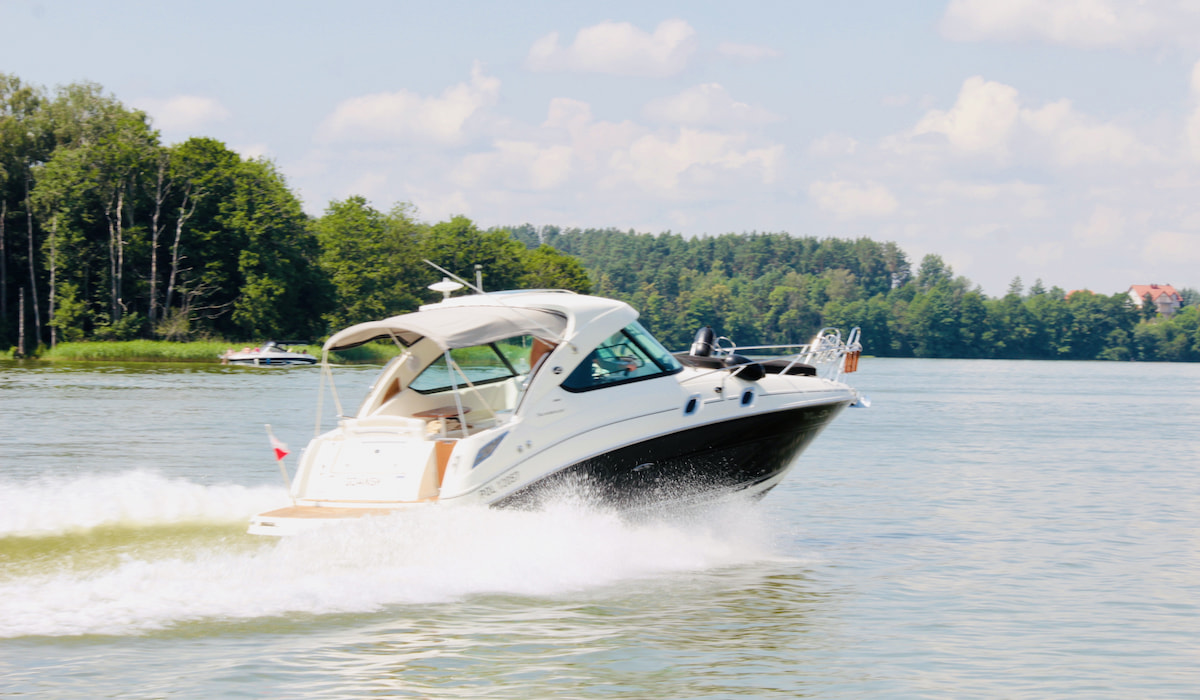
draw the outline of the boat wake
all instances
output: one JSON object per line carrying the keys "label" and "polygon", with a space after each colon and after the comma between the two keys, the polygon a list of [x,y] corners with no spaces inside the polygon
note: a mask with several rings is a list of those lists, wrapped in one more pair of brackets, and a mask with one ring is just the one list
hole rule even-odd
{"label": "boat wake", "polygon": [[82,532],[98,527],[113,526],[135,527],[196,522],[244,522],[249,513],[285,498],[283,486],[265,487],[247,487],[233,484],[208,486],[147,471],[140,470],[115,474],[46,478],[28,481],[0,482],[0,537],[40,537]]}
{"label": "boat wake", "polygon": [[[319,615],[380,613],[399,606],[454,602],[490,595],[542,597],[591,593],[622,582],[705,571],[776,558],[768,511],[742,501],[662,519],[640,517],[634,521],[565,497],[536,512],[463,508],[433,508],[347,522],[287,538],[259,538],[243,534],[245,520],[264,496],[278,499],[278,490],[191,484],[140,473],[113,478],[21,487],[27,500],[22,515],[7,512],[23,495],[5,495],[0,533],[0,621],[0,637],[144,634],[188,625],[236,622],[267,625]],[[96,488],[129,491],[130,485],[141,485],[142,499],[130,497],[108,509],[78,512],[68,502],[96,501]]]}

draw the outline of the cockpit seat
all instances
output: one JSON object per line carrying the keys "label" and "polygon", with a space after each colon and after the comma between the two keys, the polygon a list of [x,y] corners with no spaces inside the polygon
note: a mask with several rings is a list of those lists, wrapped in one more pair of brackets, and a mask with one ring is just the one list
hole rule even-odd
{"label": "cockpit seat", "polygon": [[674,358],[685,366],[703,369],[723,369],[727,367],[726,363],[722,357],[703,356],[695,355],[685,352],[673,353]]}
{"label": "cockpit seat", "polygon": [[815,366],[797,362],[793,363],[785,359],[775,359],[763,361],[761,363],[767,374],[782,374],[804,376],[816,376],[817,372]]}

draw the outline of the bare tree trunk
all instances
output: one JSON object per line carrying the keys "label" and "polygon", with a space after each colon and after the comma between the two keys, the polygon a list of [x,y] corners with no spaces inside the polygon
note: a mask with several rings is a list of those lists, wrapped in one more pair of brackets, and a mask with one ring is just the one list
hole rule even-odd
{"label": "bare tree trunk", "polygon": [[122,298],[123,264],[124,243],[123,238],[123,224],[124,188],[117,188],[115,205],[111,203],[106,212],[110,235],[109,242],[110,264],[110,323],[115,324],[121,319],[124,306]]}
{"label": "bare tree trunk", "polygon": [[123,236],[124,230],[124,221],[123,221],[125,198],[125,192],[123,187],[118,195],[117,224],[117,303],[120,309],[119,317],[123,317],[126,307],[123,302],[123,283],[124,263],[125,241]]}
{"label": "bare tree trunk", "polygon": [[25,307],[25,287],[19,289],[18,342],[18,355],[21,359],[25,357],[25,315],[24,311]]}
{"label": "bare tree trunk", "polygon": [[118,316],[118,308],[117,301],[118,295],[116,287],[116,259],[115,248],[116,237],[115,224],[113,220],[111,203],[106,207],[105,212],[109,230],[109,242],[110,274],[109,278],[110,288],[110,323],[113,323]]}
{"label": "bare tree trunk", "polygon": [[6,236],[7,202],[6,199],[0,205],[0,324],[7,318],[7,279]]}
{"label": "bare tree trunk", "polygon": [[196,201],[191,201],[189,209],[190,187],[184,194],[184,198],[181,204],[177,220],[174,241],[172,248],[172,256],[170,273],[164,301],[164,312],[169,311],[174,293],[180,260],[179,253],[182,231],[186,221],[194,212],[196,205]]}
{"label": "bare tree trunk", "polygon": [[152,216],[151,237],[151,260],[150,267],[148,321],[152,329],[157,319],[158,276],[157,263],[158,242],[162,231],[160,221],[163,205],[170,189],[167,177],[168,156],[164,153],[159,160],[155,191],[155,204]]}
{"label": "bare tree trunk", "polygon": [[50,257],[50,285],[48,305],[48,317],[50,328],[50,348],[56,347],[57,337],[57,328],[55,324],[56,302],[56,280],[57,258],[57,226],[58,218],[57,213],[52,220],[51,237],[50,242],[51,246]]}
{"label": "bare tree trunk", "polygon": [[30,202],[30,179],[28,174],[25,179],[26,187],[26,214],[28,234],[30,282],[33,309],[35,324],[35,344],[41,342],[41,323],[36,280],[36,249],[34,241],[33,224],[33,214]]}

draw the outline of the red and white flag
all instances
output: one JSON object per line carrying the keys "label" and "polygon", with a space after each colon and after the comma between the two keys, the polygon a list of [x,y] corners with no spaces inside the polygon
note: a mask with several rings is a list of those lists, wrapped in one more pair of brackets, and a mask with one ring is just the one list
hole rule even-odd
{"label": "red and white flag", "polygon": [[271,434],[270,441],[277,461],[281,460],[290,453],[286,445]]}

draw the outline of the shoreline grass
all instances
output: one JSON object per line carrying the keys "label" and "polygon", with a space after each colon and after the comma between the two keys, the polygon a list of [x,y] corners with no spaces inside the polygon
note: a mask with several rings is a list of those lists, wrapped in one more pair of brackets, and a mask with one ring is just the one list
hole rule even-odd
{"label": "shoreline grass", "polygon": [[46,350],[37,359],[44,361],[110,361],[133,362],[200,362],[217,363],[219,355],[231,346],[225,341],[203,341],[181,342],[146,340],[127,341],[97,341],[65,342]]}
{"label": "shoreline grass", "polygon": [[[141,362],[220,363],[220,355],[232,348],[236,350],[245,347],[245,343],[230,343],[226,340],[177,342],[156,340],[133,340],[129,341],[85,341],[60,343],[54,348],[39,348],[40,353],[27,359],[50,362]],[[372,343],[331,354],[331,362],[338,364],[385,364],[400,352],[393,343]],[[306,348],[295,348],[320,357],[320,342]],[[0,360],[14,360],[15,348],[0,351]]]}

